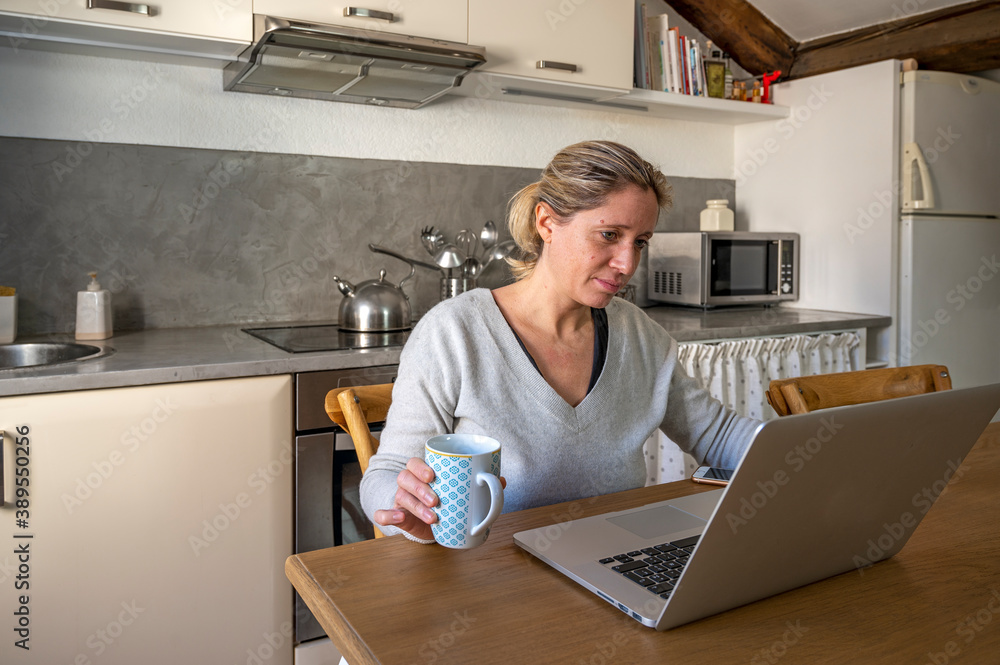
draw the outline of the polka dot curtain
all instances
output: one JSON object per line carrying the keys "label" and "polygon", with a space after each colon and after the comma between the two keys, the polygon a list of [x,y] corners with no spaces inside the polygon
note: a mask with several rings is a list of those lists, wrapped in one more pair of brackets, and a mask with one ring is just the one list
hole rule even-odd
{"label": "polka dot curtain", "polygon": [[[765,391],[771,380],[802,376],[850,371],[862,369],[857,361],[860,338],[856,333],[801,335],[767,338],[753,338],[714,343],[679,343],[678,354],[680,363],[690,375],[725,405],[743,415],[763,420],[769,420],[777,417],[766,400]],[[657,431],[645,444],[647,468],[647,484],[655,484],[689,478],[699,463],[661,432]]]}

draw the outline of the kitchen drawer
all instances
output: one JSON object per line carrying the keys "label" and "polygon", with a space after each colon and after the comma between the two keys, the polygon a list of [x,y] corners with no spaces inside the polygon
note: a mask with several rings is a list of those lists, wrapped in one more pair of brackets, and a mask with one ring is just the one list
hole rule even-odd
{"label": "kitchen drawer", "polygon": [[[464,43],[468,43],[468,8],[466,0],[365,0],[360,4],[333,3],[314,0],[253,0],[253,13],[301,21],[327,24]],[[345,9],[350,7],[392,14],[392,20],[364,17],[344,17]]]}
{"label": "kitchen drawer", "polygon": [[[69,23],[93,24],[154,33],[172,33],[249,43],[252,37],[252,0],[159,0],[145,4],[117,2],[106,0],[92,0],[96,7],[88,8],[88,0],[50,0],[44,3],[37,0],[1,0],[0,12],[27,15],[18,23],[21,29],[13,32],[20,32],[27,38],[55,29],[55,25]],[[148,14],[138,13],[128,9],[147,8]],[[12,25],[9,19],[4,22],[6,26]]]}
{"label": "kitchen drawer", "polygon": [[[501,2],[494,0],[469,0],[469,43],[487,48],[487,63],[481,68],[483,72],[627,91],[632,88],[634,3],[630,0],[606,0],[584,3],[539,3],[532,0]],[[538,62],[548,62],[548,68],[539,68]],[[567,72],[566,65],[576,68]]]}

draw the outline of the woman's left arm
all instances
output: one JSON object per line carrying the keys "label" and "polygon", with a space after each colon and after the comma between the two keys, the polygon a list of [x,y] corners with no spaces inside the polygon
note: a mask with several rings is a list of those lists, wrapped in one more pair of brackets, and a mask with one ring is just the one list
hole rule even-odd
{"label": "woman's left arm", "polygon": [[708,390],[701,387],[687,374],[677,361],[673,353],[666,413],[661,428],[667,436],[679,444],[700,463],[731,469],[737,466],[761,421],[740,415],[710,395]]}

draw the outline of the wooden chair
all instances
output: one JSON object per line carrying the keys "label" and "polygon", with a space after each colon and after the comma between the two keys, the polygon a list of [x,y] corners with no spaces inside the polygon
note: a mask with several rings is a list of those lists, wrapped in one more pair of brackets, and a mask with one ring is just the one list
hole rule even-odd
{"label": "wooden chair", "polygon": [[[366,473],[370,459],[378,449],[379,441],[371,433],[369,423],[385,421],[391,402],[391,395],[393,384],[385,384],[340,388],[329,391],[325,399],[325,409],[330,418],[350,435],[354,443],[362,473]],[[385,535],[375,526],[375,538]]]}
{"label": "wooden chair", "polygon": [[951,381],[947,367],[940,365],[920,365],[904,367],[877,369],[809,376],[771,381],[766,395],[768,401],[779,416],[805,413],[819,409],[870,402],[951,389]]}

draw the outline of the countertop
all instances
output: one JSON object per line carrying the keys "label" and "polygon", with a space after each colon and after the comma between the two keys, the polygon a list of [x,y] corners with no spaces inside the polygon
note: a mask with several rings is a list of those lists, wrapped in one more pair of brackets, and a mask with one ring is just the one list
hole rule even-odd
{"label": "countertop", "polygon": [[[89,360],[39,367],[0,371],[0,396],[17,395],[242,377],[272,375],[397,364],[401,347],[380,349],[301,353],[288,353],[241,331],[246,325],[177,329],[158,329],[118,332],[109,340],[89,343],[111,350],[108,355]],[[810,333],[885,326],[891,323],[891,317],[778,307],[768,309],[754,308],[705,312],[671,307],[655,307],[644,310],[680,342],[801,333]],[[17,338],[16,342],[73,341],[72,334]],[[256,327],[296,325],[276,322],[252,325]]]}
{"label": "countertop", "polygon": [[888,316],[803,309],[777,306],[768,308],[758,307],[739,308],[705,311],[698,309],[660,306],[644,309],[649,316],[668,331],[679,342],[697,342],[736,338],[839,331],[851,329],[885,327],[891,325],[892,319]]}

